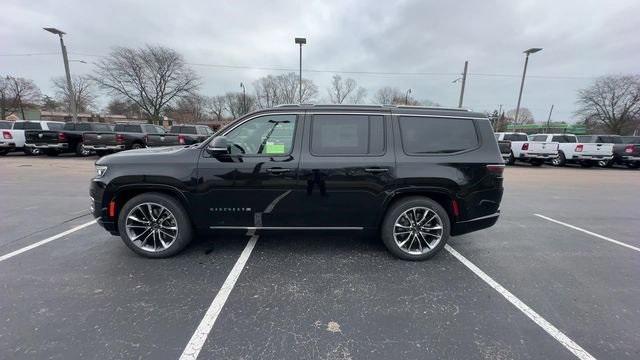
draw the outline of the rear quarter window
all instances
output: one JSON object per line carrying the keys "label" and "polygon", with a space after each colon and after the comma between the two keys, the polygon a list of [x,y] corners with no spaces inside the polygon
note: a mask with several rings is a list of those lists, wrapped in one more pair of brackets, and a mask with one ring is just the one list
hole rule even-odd
{"label": "rear quarter window", "polygon": [[429,117],[407,116],[400,116],[399,121],[402,144],[405,153],[412,155],[439,154],[444,154],[455,153],[473,149],[479,147],[479,141],[474,121],[469,119],[433,118]]}

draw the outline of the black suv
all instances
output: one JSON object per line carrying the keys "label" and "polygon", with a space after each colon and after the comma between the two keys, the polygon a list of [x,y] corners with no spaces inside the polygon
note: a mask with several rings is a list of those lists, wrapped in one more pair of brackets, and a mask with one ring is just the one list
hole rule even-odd
{"label": "black suv", "polygon": [[131,150],[99,159],[96,163],[97,176],[92,180],[90,191],[93,214],[104,228],[115,235],[119,234],[126,245],[138,254],[149,257],[166,257],[176,254],[190,242],[194,234],[226,229],[273,230],[337,230],[354,231],[376,229],[389,250],[398,257],[410,260],[425,260],[443,248],[450,235],[458,235],[489,227],[497,222],[503,190],[503,161],[489,121],[483,114],[457,109],[390,106],[287,105],[248,114],[232,123],[202,143],[188,146]]}

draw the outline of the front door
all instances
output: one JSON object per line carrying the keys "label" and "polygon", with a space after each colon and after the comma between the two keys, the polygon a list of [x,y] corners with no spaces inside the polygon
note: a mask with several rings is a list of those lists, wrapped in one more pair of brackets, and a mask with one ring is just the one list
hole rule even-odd
{"label": "front door", "polygon": [[198,177],[202,180],[198,185],[198,212],[210,229],[284,226],[287,219],[295,214],[294,204],[287,198],[296,187],[300,148],[300,137],[302,121],[297,114],[269,114],[252,118],[224,133],[229,142],[231,154],[214,157],[203,151],[198,166]]}
{"label": "front door", "polygon": [[306,186],[306,191],[300,199],[301,203],[299,221],[306,226],[342,229],[354,229],[375,227],[382,210],[382,206],[387,192],[395,180],[395,155],[393,151],[390,120],[388,115],[380,113],[356,113],[336,114],[320,113],[306,115],[303,151],[299,172],[300,179]]}

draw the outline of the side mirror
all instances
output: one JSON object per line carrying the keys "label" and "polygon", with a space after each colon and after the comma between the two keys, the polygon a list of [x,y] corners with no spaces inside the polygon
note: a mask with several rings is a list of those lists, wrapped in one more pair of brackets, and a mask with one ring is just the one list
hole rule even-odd
{"label": "side mirror", "polygon": [[206,150],[210,155],[215,156],[228,155],[230,154],[229,143],[228,139],[223,136],[217,136],[209,143]]}

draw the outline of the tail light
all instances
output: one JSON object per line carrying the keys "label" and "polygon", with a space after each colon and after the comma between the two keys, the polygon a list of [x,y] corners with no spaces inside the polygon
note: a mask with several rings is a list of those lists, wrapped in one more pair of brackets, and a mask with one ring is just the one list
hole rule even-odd
{"label": "tail light", "polygon": [[120,144],[121,144],[125,142],[124,135],[122,134],[116,134],[116,142]]}
{"label": "tail light", "polygon": [[575,149],[575,152],[582,152],[583,150],[584,145],[582,144],[578,144]]}
{"label": "tail light", "polygon": [[185,144],[185,137],[183,135],[179,135],[178,138],[180,144],[183,145]]}
{"label": "tail light", "polygon": [[521,150],[528,150],[529,148],[529,143],[526,143],[526,142],[522,144]]}
{"label": "tail light", "polygon": [[65,142],[66,140],[66,135],[64,133],[60,132],[59,134],[58,132],[58,141],[61,142]]}
{"label": "tail light", "polygon": [[505,165],[503,164],[488,164],[487,166],[486,164],[487,171],[492,174],[499,176],[502,176],[504,171]]}
{"label": "tail light", "polygon": [[8,131],[3,131],[3,138],[6,139],[13,139],[12,134]]}
{"label": "tail light", "polygon": [[635,150],[635,146],[633,145],[627,145],[625,148],[624,152],[630,154],[634,152]]}

